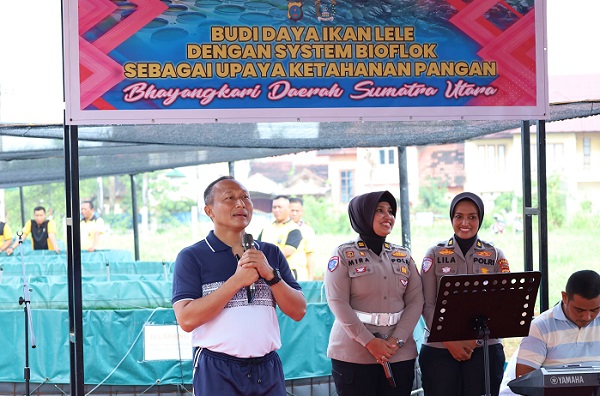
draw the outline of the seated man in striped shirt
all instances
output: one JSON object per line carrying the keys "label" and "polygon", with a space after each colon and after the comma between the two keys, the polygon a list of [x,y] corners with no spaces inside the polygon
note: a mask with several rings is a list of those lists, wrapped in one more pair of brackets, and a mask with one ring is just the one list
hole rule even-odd
{"label": "seated man in striped shirt", "polygon": [[593,270],[581,270],[572,274],[566,283],[566,291],[562,291],[562,299],[561,303],[544,312],[532,321],[528,336],[522,339],[519,349],[516,368],[516,377],[521,376],[542,367],[558,366],[590,362],[600,362],[600,275]]}

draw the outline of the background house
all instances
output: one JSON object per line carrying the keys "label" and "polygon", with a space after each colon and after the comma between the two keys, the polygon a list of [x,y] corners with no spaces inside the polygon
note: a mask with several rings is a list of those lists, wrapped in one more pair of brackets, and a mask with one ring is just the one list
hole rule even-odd
{"label": "background house", "polygon": [[[445,187],[448,199],[456,193],[467,190],[481,194],[491,214],[496,198],[503,194],[513,194],[512,217],[521,212],[522,184],[521,136],[519,130],[511,130],[475,139],[462,143],[413,147],[407,147],[410,208],[418,212],[420,206],[419,187],[427,188],[434,180]],[[370,191],[387,189],[399,196],[399,179],[398,150],[395,146],[378,148],[348,148],[313,152],[309,155],[295,154],[250,161],[251,173],[260,171],[262,176],[280,183],[282,193],[299,196],[306,195],[329,197],[334,208],[344,212],[351,197]],[[600,210],[600,119],[595,117],[554,122],[546,124],[547,178],[560,182],[567,204],[567,220],[575,215],[583,205],[589,205],[590,210]],[[537,173],[535,139],[535,126],[532,126],[532,181]],[[255,174],[248,179],[256,178]]]}

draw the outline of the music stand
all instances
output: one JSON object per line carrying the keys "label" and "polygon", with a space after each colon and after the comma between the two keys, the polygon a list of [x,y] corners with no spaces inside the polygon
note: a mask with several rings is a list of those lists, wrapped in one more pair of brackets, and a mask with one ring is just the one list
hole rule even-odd
{"label": "music stand", "polygon": [[538,270],[529,272],[456,275],[446,275],[441,278],[428,342],[437,342],[463,340],[483,339],[486,395],[490,396],[489,359],[488,342],[489,338],[506,338],[527,336],[534,311],[541,274]]}

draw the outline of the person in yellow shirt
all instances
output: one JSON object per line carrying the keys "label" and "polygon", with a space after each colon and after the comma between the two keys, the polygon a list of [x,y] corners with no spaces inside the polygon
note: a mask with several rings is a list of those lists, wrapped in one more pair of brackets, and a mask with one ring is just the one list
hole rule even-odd
{"label": "person in yellow shirt", "polygon": [[302,239],[301,248],[304,250],[306,258],[306,265],[308,272],[308,279],[313,280],[315,277],[315,261],[314,256],[316,241],[316,237],[314,229],[308,224],[302,220],[303,216],[303,199],[296,197],[292,197],[290,200],[290,216],[294,222],[298,225],[302,234]]}
{"label": "person in yellow shirt", "polygon": [[80,223],[81,245],[81,249],[91,252],[101,248],[100,246],[101,236],[104,231],[104,222],[102,218],[98,216],[91,201],[84,201],[81,205],[81,213],[82,217]]}
{"label": "person in yellow shirt", "polygon": [[272,213],[275,219],[273,223],[267,226],[262,230],[257,239],[259,241],[272,243],[278,246],[284,255],[296,280],[309,280],[305,252],[301,245],[302,241],[302,234],[298,225],[290,218],[290,202],[289,197],[281,195],[274,198],[272,202]]}
{"label": "person in yellow shirt", "polygon": [[[52,250],[59,254],[60,251],[56,237],[56,223],[52,220],[46,218],[46,211],[44,207],[39,206],[34,208],[34,219],[28,221],[25,225],[22,230],[23,233],[22,240],[25,240],[31,233],[33,250]],[[20,241],[17,239],[12,246],[14,250],[18,245]]]}
{"label": "person in yellow shirt", "polygon": [[0,221],[0,252],[4,252],[8,255],[12,254],[13,250],[11,245],[12,241],[12,231],[9,225],[5,223]]}

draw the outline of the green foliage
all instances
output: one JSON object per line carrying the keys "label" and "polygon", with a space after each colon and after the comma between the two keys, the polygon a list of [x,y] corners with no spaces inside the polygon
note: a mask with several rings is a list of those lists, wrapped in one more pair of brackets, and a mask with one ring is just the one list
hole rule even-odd
{"label": "green foliage", "polygon": [[[91,200],[96,208],[97,211],[111,228],[115,230],[123,230],[132,229],[132,209],[131,186],[131,175],[114,175],[100,178],[102,187],[100,188],[97,178],[81,179],[79,183],[80,189],[80,201]],[[135,175],[136,185],[136,193],[139,198],[142,194],[140,185],[141,175]],[[99,198],[102,194],[102,199]],[[101,203],[103,207],[100,207]]]}
{"label": "green foliage", "polygon": [[483,222],[482,223],[480,229],[490,229],[495,222],[496,221],[493,217],[488,214],[484,214]]}
{"label": "green foliage", "polygon": [[[97,208],[99,204],[99,194],[103,194],[102,201],[105,207],[98,209],[102,217],[112,230],[117,230],[124,231],[133,229],[132,193],[131,195],[131,175],[119,175],[117,176],[110,176],[101,178],[102,182],[102,190],[99,189],[97,179],[88,179],[80,181],[80,194],[81,200],[92,200]],[[135,175],[134,177],[136,184],[136,193],[139,200],[142,195],[141,186],[141,175]]]}
{"label": "green foliage", "polygon": [[331,202],[327,199],[322,197],[316,198],[312,196],[307,196],[303,198],[304,202],[304,214],[303,219],[312,226],[316,234],[337,234],[348,235],[353,233],[346,211],[335,211]]}
{"label": "green foliage", "polygon": [[[66,207],[65,189],[63,183],[51,183],[42,185],[26,186],[22,187],[23,193],[24,222],[33,218],[33,211],[35,207],[42,206],[46,209],[47,217],[55,220],[58,228],[58,235],[62,235],[63,225],[62,219],[65,217]],[[15,232],[23,226],[21,219],[21,202],[19,188],[5,190],[5,203],[8,223]]]}
{"label": "green foliage", "polygon": [[190,211],[191,207],[196,205],[195,201],[188,198],[184,198],[181,200],[175,201],[167,199],[164,199],[158,202],[158,204],[153,207],[153,213],[155,213],[155,218],[161,226],[167,225],[171,225],[175,226],[190,222]]}
{"label": "green foliage", "polygon": [[81,201],[85,201],[88,200],[92,201],[98,211],[99,199],[98,201],[99,189],[98,182],[96,178],[89,178],[87,179],[81,179],[79,183],[79,193]]}
{"label": "green foliage", "polygon": [[512,221],[515,217],[514,209],[520,214],[522,207],[522,198],[515,196],[514,192],[502,192],[494,201],[494,207],[492,211],[484,216],[484,221],[481,228],[489,228],[496,222],[495,218],[496,214],[502,220],[506,222],[506,228],[512,228]]}
{"label": "green foliage", "polygon": [[116,230],[121,231],[130,230],[133,228],[132,223],[133,222],[132,217],[130,213],[123,213],[117,214],[111,213],[107,213],[102,216],[104,223],[110,225],[111,230]]}
{"label": "green foliage", "polygon": [[515,198],[515,194],[512,192],[504,192],[498,196],[494,201],[494,213],[507,213],[512,212],[513,206],[513,202]]}
{"label": "green foliage", "polygon": [[[139,209],[146,203],[150,220],[158,225],[157,229],[161,231],[179,227],[187,227],[190,223],[190,208],[196,205],[195,201],[189,198],[173,198],[172,180],[162,176],[169,171],[161,171],[134,176]],[[107,209],[102,216],[115,234],[132,232],[131,178],[129,175],[101,177],[102,186],[98,187],[98,178],[80,179],[80,200],[90,199],[98,206],[100,193],[104,195],[102,201]],[[304,219],[314,228],[317,235],[334,235],[344,239],[355,236],[347,216],[347,205],[335,206],[329,198],[304,196]],[[65,187],[63,183],[53,183],[41,185],[22,187],[23,194],[25,221],[33,217],[33,208],[40,205],[46,208],[49,216],[56,220],[59,240],[64,239],[65,197]],[[566,228],[566,199],[564,181],[557,175],[553,175],[548,178],[548,215],[549,225],[553,232]],[[444,214],[444,220],[448,209],[447,188],[446,183],[438,179],[430,178],[420,188],[421,202],[417,210]],[[589,229],[597,230],[600,226],[600,213],[594,212],[592,202],[582,202],[580,209],[568,224],[568,228]],[[504,193],[496,198],[494,212],[486,214],[482,231],[488,231],[493,219],[493,213],[510,213],[515,207],[519,212],[522,206],[521,198],[515,197],[513,193]],[[5,189],[7,221],[16,232],[21,226],[21,209],[19,188]],[[147,178],[147,202],[143,202],[143,179]],[[400,239],[401,228],[398,223],[393,235],[396,241]],[[445,232],[450,233],[449,223],[444,221]],[[428,243],[439,239],[439,235],[432,235]],[[77,207],[74,218],[80,217]],[[509,224],[506,231],[513,231]]]}
{"label": "green foliage", "polygon": [[600,226],[600,213],[593,211],[593,203],[589,200],[581,203],[581,205],[579,209],[571,221],[569,225],[574,228],[581,229],[593,229],[597,230]]}
{"label": "green foliage", "polygon": [[[132,211],[131,175],[121,175],[100,178],[102,184],[100,189],[97,178],[80,179],[79,184],[79,190],[80,200],[91,200],[98,209],[106,223],[115,231],[124,232],[133,229]],[[173,189],[169,180],[161,176],[169,170],[134,176],[139,209],[144,204],[143,189],[143,177],[148,179],[148,204],[150,218],[155,220],[163,230],[165,225],[177,226],[189,221],[190,208],[197,204],[193,200],[186,198],[175,201],[169,197]],[[64,183],[52,183],[48,184],[22,187],[23,195],[25,222],[33,217],[33,209],[37,206],[45,207],[49,218],[53,218],[57,222],[59,240],[63,238],[64,230],[63,220],[66,216],[66,208],[65,187]],[[5,196],[7,219],[12,228],[16,230],[22,227],[21,214],[20,190],[16,188],[5,190]],[[79,218],[79,207],[74,208],[73,218]],[[101,200],[104,208],[98,208]],[[104,196],[100,201],[100,193]]]}
{"label": "green foliage", "polygon": [[566,197],[564,183],[560,175],[554,174],[547,179],[547,213],[549,226],[561,227],[565,224],[566,218]]}
{"label": "green foliage", "polygon": [[192,199],[183,197],[174,200],[171,195],[173,191],[172,180],[168,179],[167,175],[171,170],[153,172],[148,179],[148,206],[150,219],[161,226],[157,229],[162,230],[167,226],[179,226],[185,223],[190,223],[191,219],[190,215],[191,207],[196,206],[196,202]]}
{"label": "green foliage", "polygon": [[419,196],[421,200],[419,207],[419,211],[428,211],[436,213],[443,213],[447,211],[449,203],[448,202],[445,195],[447,190],[447,183],[439,179],[428,177],[426,184],[419,186]]}

